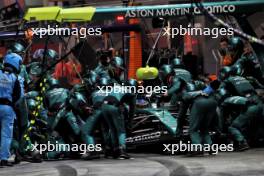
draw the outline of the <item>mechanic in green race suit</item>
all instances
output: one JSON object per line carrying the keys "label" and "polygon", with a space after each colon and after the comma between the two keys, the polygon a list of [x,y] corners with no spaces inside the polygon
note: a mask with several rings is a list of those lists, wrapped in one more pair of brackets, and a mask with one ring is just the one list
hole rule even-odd
{"label": "mechanic in green race suit", "polygon": [[179,103],[179,114],[177,118],[178,122],[178,125],[176,134],[177,138],[182,136],[183,125],[186,118],[186,114],[188,109],[190,105],[188,102],[183,101],[183,97],[184,93],[192,91],[198,90],[205,87],[205,85],[204,85],[198,81],[194,81],[193,82],[191,73],[183,68],[184,67],[180,59],[177,58],[173,60],[171,65],[163,65],[160,70],[160,74],[163,80],[164,80],[164,76],[169,83],[170,81],[171,86],[168,90],[167,94],[164,95],[167,96],[171,97],[171,102],[169,102],[173,105],[177,105],[175,104]]}
{"label": "mechanic in green race suit", "polygon": [[[82,140],[81,131],[81,127],[84,122],[86,115],[84,111],[83,113],[84,107],[87,103],[86,100],[82,94],[73,90],[71,92],[66,89],[60,87],[57,80],[52,78],[47,81],[48,82],[47,91],[45,94],[45,100],[46,104],[49,109],[49,120],[48,120],[50,127],[51,131],[49,135],[49,141],[53,143],[66,144],[69,146],[72,144],[78,144],[76,143],[86,144],[84,140]],[[69,148],[62,148],[58,151],[55,151],[46,153],[46,158],[50,160],[51,159],[61,158],[63,157],[78,158],[82,153],[71,151],[69,151]]]}
{"label": "mechanic in green race suit", "polygon": [[110,58],[107,54],[108,53],[102,53],[99,57],[99,61],[100,61],[97,67],[93,70],[97,75],[99,77],[111,78],[110,77],[109,72],[111,59]]}
{"label": "mechanic in green race suit", "polygon": [[[92,97],[94,112],[92,116],[88,117],[87,121],[83,127],[82,131],[84,135],[87,140],[87,143],[94,144],[96,143],[92,134],[97,123],[98,122],[103,120],[106,124],[108,130],[103,132],[103,136],[108,140],[105,140],[106,146],[112,148],[106,148],[106,157],[111,155],[115,158],[129,159],[130,157],[126,152],[126,134],[125,123],[124,110],[128,104],[129,108],[129,114],[127,118],[132,118],[134,113],[135,102],[135,98],[133,94],[129,93],[122,92],[109,91],[105,86],[113,86],[110,80],[106,78],[101,78],[99,83],[100,89],[93,92]],[[91,159],[95,158],[91,156],[86,156],[88,157],[84,159]],[[113,85],[122,88],[118,84]]]}
{"label": "mechanic in green race suit", "polygon": [[248,149],[249,147],[247,140],[244,134],[249,132],[248,126],[252,121],[261,120],[263,117],[262,113],[263,111],[263,105],[254,88],[246,78],[236,75],[237,71],[236,69],[225,66],[220,71],[220,78],[222,81],[217,97],[218,101],[222,106],[224,112],[231,112],[238,107],[240,108],[240,113],[233,115],[235,116],[231,119],[231,123],[228,129],[229,132],[233,138],[234,141],[237,142],[237,150],[242,151]]}
{"label": "mechanic in green race suit", "polygon": [[[190,111],[189,121],[190,127],[189,131],[192,144],[207,144],[211,145],[212,141],[209,135],[209,127],[212,121],[216,114],[216,108],[217,104],[214,98],[210,96],[217,87],[217,85],[212,84],[212,87],[209,88],[205,86],[205,84],[198,81],[192,81],[192,75],[187,70],[183,69],[183,66],[180,60],[177,58],[173,60],[172,65],[165,65],[161,67],[161,73],[171,73],[167,71],[174,67],[171,79],[172,85],[168,91],[167,95],[176,97],[171,100],[171,104],[176,104],[174,103],[180,102],[178,120],[178,125],[177,130],[176,137],[182,137],[182,131],[183,123],[187,118],[186,114],[189,108],[191,108]],[[200,151],[196,151],[192,154],[201,154],[198,152],[202,152],[201,148]]]}
{"label": "mechanic in green race suit", "polygon": [[[59,123],[61,119],[66,118],[67,120],[70,124],[72,128],[72,129],[76,135],[81,131],[76,123],[76,119],[71,119],[71,112],[68,111],[67,106],[67,101],[70,96],[70,92],[68,89],[62,88],[60,86],[59,81],[53,78],[51,78],[47,80],[48,86],[47,85],[47,90],[45,93],[45,99],[44,101],[46,106],[50,113],[51,114],[53,114],[52,119],[50,116],[48,122],[51,127],[52,130],[54,130],[58,127],[60,127]],[[75,123],[70,123],[73,122]]]}
{"label": "mechanic in green race suit", "polygon": [[[25,55],[26,49],[21,43],[16,42],[12,44],[9,48],[8,52],[10,52],[18,54],[24,59]],[[26,69],[26,67],[23,63],[21,66],[21,69],[19,75],[23,80],[23,81],[25,85],[25,88],[26,86],[30,81],[30,79]]]}
{"label": "mechanic in green race suit", "polygon": [[[183,95],[183,100],[185,104],[189,104],[190,109],[189,124],[189,132],[192,144],[207,144],[212,145],[212,140],[209,134],[209,130],[216,117],[216,114],[217,102],[214,97],[214,93],[218,88],[221,82],[217,81],[213,81],[203,90],[196,91],[192,91],[184,92]],[[192,151],[191,154],[195,154],[194,155],[203,153],[202,149],[198,149],[197,151]],[[211,154],[210,150],[208,154]]]}
{"label": "mechanic in green race suit", "polygon": [[[241,76],[246,78],[248,77],[252,77],[256,79],[260,84],[264,84],[264,78],[263,73],[261,69],[261,66],[256,56],[252,53],[247,53],[249,54],[245,54],[240,58],[237,61],[232,67],[235,67],[237,70],[237,74]],[[254,86],[254,83],[253,84]]]}
{"label": "mechanic in green race suit", "polygon": [[41,103],[42,102],[38,92],[34,91],[32,91],[25,94],[28,110],[29,112],[28,117],[29,117],[25,131],[21,131],[21,138],[19,142],[19,155],[21,155],[22,159],[31,162],[41,162],[41,157],[38,151],[33,151],[32,144],[33,143],[37,142],[38,143],[45,143],[47,135],[44,134],[46,134],[47,126],[47,112],[43,107]]}

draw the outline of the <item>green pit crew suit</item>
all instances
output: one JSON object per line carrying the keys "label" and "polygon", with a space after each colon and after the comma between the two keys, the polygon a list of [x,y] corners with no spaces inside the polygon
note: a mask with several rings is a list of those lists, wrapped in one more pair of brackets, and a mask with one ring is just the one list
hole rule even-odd
{"label": "green pit crew suit", "polygon": [[33,91],[26,93],[25,97],[29,113],[28,116],[29,118],[26,125],[26,130],[22,131],[21,133],[21,137],[19,141],[19,150],[18,148],[19,153],[23,158],[23,160],[26,160],[32,162],[40,162],[41,160],[39,153],[37,151],[33,151],[32,144],[33,143],[37,142],[38,143],[45,143],[46,138],[45,133],[44,133],[47,128],[47,122],[46,124],[47,117],[47,113],[45,109],[43,107],[41,103],[42,103],[41,97],[40,97],[38,92],[34,91]]}
{"label": "green pit crew suit", "polygon": [[168,96],[171,96],[171,103],[172,105],[176,105],[179,101],[179,109],[178,122],[177,135],[178,137],[181,136],[182,132],[183,125],[186,118],[186,114],[188,109],[190,105],[189,103],[183,100],[183,96],[185,93],[193,91],[198,90],[198,86],[197,82],[192,81],[190,72],[184,69],[180,68],[174,68],[174,75],[171,88],[168,91]]}
{"label": "green pit crew suit", "polygon": [[[198,81],[194,82],[191,75],[187,70],[180,68],[176,67],[174,70],[174,75],[172,85],[168,92],[168,96],[172,96],[171,104],[175,104],[180,101],[179,113],[178,118],[178,123],[177,136],[180,136],[182,132],[183,122],[186,118],[186,113],[191,105],[190,118],[190,128],[189,132],[191,137],[192,143],[197,144],[212,144],[212,142],[208,132],[210,124],[215,115],[216,103],[213,98],[209,98],[207,94],[202,91],[195,91],[206,87],[206,86]],[[175,61],[173,63],[175,67]]]}
{"label": "green pit crew suit", "polygon": [[[85,124],[82,129],[84,136],[86,139],[87,143],[91,144],[95,144],[94,136],[93,138],[92,133],[94,130],[95,126],[98,121],[102,119],[105,121],[110,132],[111,133],[107,132],[103,135],[110,135],[110,143],[115,147],[117,142],[119,149],[119,157],[128,158],[130,157],[125,153],[126,145],[126,139],[125,122],[123,109],[126,103],[129,107],[129,118],[132,118],[134,113],[133,114],[134,109],[135,101],[134,95],[130,94],[110,92],[110,93],[105,90],[96,90],[92,95],[92,99],[95,110],[93,115],[88,118]],[[115,86],[119,86],[116,83]]]}
{"label": "green pit crew suit", "polygon": [[[93,85],[97,85],[96,81],[101,81],[102,83],[104,79],[106,82],[119,83],[121,84],[121,82],[123,79],[122,75],[124,68],[122,67],[123,63],[122,59],[118,57],[114,57],[111,61],[107,59],[107,55],[102,55],[100,58],[100,62],[98,66],[95,70],[91,72],[90,76],[89,81],[95,84]],[[115,140],[112,132],[108,132],[110,133],[103,133],[104,138],[106,146],[106,148],[109,144],[109,148],[111,145],[112,147]],[[87,120],[95,121],[91,123],[92,127],[102,116],[103,118],[101,111],[97,111],[97,109],[94,113],[94,115],[90,118]],[[92,104],[96,107],[98,107],[97,104],[102,104],[97,102],[103,101],[100,99],[102,98],[97,99],[98,98],[94,98],[97,91],[95,91],[92,96]],[[94,143],[92,138],[87,137],[91,139],[87,140],[92,143]],[[109,124],[107,126],[111,127],[115,124],[110,125],[109,121],[105,123]],[[106,86],[108,84],[103,83],[102,86]],[[106,95],[102,95],[104,96],[100,96],[104,99]],[[110,128],[108,127],[104,127],[105,125],[102,125],[102,127],[106,128]],[[89,128],[93,130],[93,127]]]}
{"label": "green pit crew suit", "polygon": [[[57,60],[59,55],[58,54],[55,50],[51,49],[47,49],[45,55],[45,60],[42,59],[44,59],[44,55],[45,49],[37,49],[34,53],[32,58],[33,62],[32,63],[36,62],[40,62],[42,67],[46,69],[47,68],[51,66],[55,63],[56,63]],[[51,68],[50,72],[51,72],[55,71],[53,69],[55,68]]]}
{"label": "green pit crew suit", "polygon": [[[59,84],[57,80],[54,79],[49,77],[42,82],[40,86],[40,89],[43,96],[43,101],[44,107],[48,110],[47,115],[48,113],[47,121],[46,119],[48,131],[47,132],[47,138],[46,140],[53,144],[65,144],[65,142],[62,136],[55,129],[59,124],[60,119],[64,114],[60,111],[61,109],[64,113],[65,111],[66,110],[62,108],[64,105],[68,96],[69,92],[67,89],[59,88],[58,89]],[[43,157],[48,160],[59,159],[63,157],[67,154],[68,149],[64,148],[61,148],[57,151],[50,151],[45,153]],[[31,71],[34,76],[37,72],[41,73],[41,67],[35,67],[36,69],[32,68]]]}
{"label": "green pit crew suit", "polygon": [[[42,144],[46,144],[49,142],[53,144],[65,144],[65,143],[62,138],[57,132],[51,131],[50,130],[50,126],[47,121],[51,119],[52,118],[48,118],[47,110],[43,108],[43,97],[41,97],[39,92],[35,91],[31,91],[26,94],[27,99],[27,103],[29,110],[29,121],[28,130],[26,134],[24,135],[25,145],[23,146],[28,146],[24,148],[26,154],[29,150],[30,151],[34,152],[33,158],[35,162],[39,160],[35,159],[40,156],[39,155],[36,151],[32,151],[32,143]],[[56,159],[60,158],[65,155],[65,153],[66,149],[60,149],[62,150],[55,151],[51,151],[44,153],[46,154],[42,156],[42,158],[50,160],[52,159]],[[28,160],[25,155],[24,158]]]}
{"label": "green pit crew suit", "polygon": [[66,120],[70,126],[74,135],[78,135],[80,133],[80,129],[76,118],[70,109],[67,108],[67,102],[70,93],[68,89],[60,88],[51,88],[53,89],[47,91],[45,95],[45,98],[46,104],[51,115],[52,114],[53,114],[51,118],[50,116],[48,121],[52,130],[58,130],[58,131],[62,136],[67,138],[67,137],[64,131],[70,131],[65,129],[64,130],[65,125],[64,127],[60,124],[61,120]]}
{"label": "green pit crew suit", "polygon": [[[263,109],[263,105],[261,101],[257,95],[253,87],[248,80],[243,77],[230,75],[224,79],[223,83],[220,88],[218,96],[218,99],[222,106],[224,111],[228,111],[228,110],[232,112],[232,108],[241,107],[241,112],[237,115],[231,120],[231,124],[228,128],[229,133],[230,133],[236,142],[238,142],[238,150],[244,150],[248,148],[247,140],[242,132],[243,129],[247,127],[250,122],[253,121],[262,116]],[[248,131],[248,129],[245,130]]]}
{"label": "green pit crew suit", "polygon": [[[12,145],[15,144],[13,149],[14,149],[16,152],[17,157],[19,155],[17,152],[21,153],[21,148],[24,147],[23,140],[28,139],[27,135],[25,138],[26,131],[27,133],[28,117],[28,109],[26,101],[26,97],[23,95],[25,94],[24,91],[25,88],[29,82],[29,77],[27,73],[25,65],[21,65],[19,74],[18,75],[18,79],[20,83],[20,87],[22,88],[20,94],[22,95],[20,99],[16,102],[15,107],[15,111],[17,115],[17,118],[15,122],[14,135],[15,133],[13,140]],[[16,162],[19,162],[20,159],[16,158],[17,159]],[[15,51],[18,53],[21,53],[17,51]],[[37,159],[38,161],[39,163],[39,159]],[[21,62],[23,61],[22,59]]]}
{"label": "green pit crew suit", "polygon": [[38,96],[37,97],[27,98],[27,103],[29,110],[29,120],[30,124],[28,130],[29,130],[32,142],[43,143],[47,142],[48,130],[47,118],[48,120],[47,112],[44,108],[41,102],[42,102],[42,97]]}
{"label": "green pit crew suit", "polygon": [[[43,120],[47,118],[46,110],[43,108],[42,103],[43,98],[40,97],[38,92],[36,91],[32,91],[27,93],[26,94],[25,98],[20,100],[16,105],[21,115],[20,116],[18,124],[19,124],[19,127],[17,131],[18,135],[18,141],[14,141],[14,144],[18,143],[17,144],[17,149],[18,153],[17,154],[18,158],[16,158],[18,163],[21,158],[28,161],[33,162],[40,162],[41,158],[38,152],[36,151],[32,151],[32,137],[37,135],[43,139],[43,135],[39,133],[35,133],[38,127],[36,125],[40,123],[45,124],[46,124],[46,120]],[[27,86],[30,82],[29,77],[24,66],[22,69],[19,75],[20,80],[25,81]],[[30,75],[38,76],[42,73],[40,67],[32,67],[30,70]],[[38,119],[40,118],[34,120],[35,117],[39,117],[42,119]],[[36,89],[35,85],[33,85],[34,87],[32,88]],[[38,141],[35,141],[33,138],[33,143]]]}
{"label": "green pit crew suit", "polygon": [[221,56],[225,57],[227,55],[231,56],[232,60],[232,62],[227,64],[229,65],[229,66],[233,64],[240,58],[243,53],[244,45],[244,43],[240,37],[233,37],[228,40],[228,46],[223,48],[220,48],[219,53],[220,51]]}
{"label": "green pit crew suit", "polygon": [[109,71],[110,69],[110,65],[104,65],[100,63],[99,64],[93,71],[96,73],[94,74],[96,74],[100,77],[102,77],[110,79]]}
{"label": "green pit crew suit", "polygon": [[[209,129],[213,120],[214,119],[216,115],[216,111],[217,103],[214,97],[207,94],[209,92],[203,91],[195,91],[191,92],[187,92],[183,94],[183,100],[186,104],[190,104],[191,106],[190,114],[189,119],[189,132],[192,144],[207,144],[211,145],[212,143],[211,137],[210,137],[209,133]],[[212,93],[211,91],[210,94]]]}
{"label": "green pit crew suit", "polygon": [[111,62],[108,63],[102,60],[101,61],[98,66],[94,69],[94,73],[100,78],[112,79],[110,80],[113,82],[115,82],[121,84],[124,79],[124,72],[123,74],[124,68],[122,67],[123,63],[123,60],[119,57],[114,57]]}
{"label": "green pit crew suit", "polygon": [[[25,96],[22,96],[15,105],[16,111],[16,112],[18,115],[17,124],[19,127],[20,134],[24,133],[24,132],[26,129],[28,121],[28,110]],[[25,86],[28,82],[27,73],[24,66],[22,64],[21,69],[21,70],[18,76],[18,79],[22,88],[21,96],[22,95],[24,95],[24,88]]]}
{"label": "green pit crew suit", "polygon": [[[201,90],[206,87],[205,86],[204,83],[203,83],[199,81],[194,81],[192,80],[192,76],[190,72],[188,70],[184,69],[184,66],[182,62],[179,58],[175,58],[174,60],[173,58],[171,65],[169,66],[173,69],[171,75],[174,77],[169,79],[173,80],[172,81],[172,84],[169,90],[168,91],[168,95],[171,96],[172,96],[171,103],[172,104],[176,104],[181,96],[176,95],[181,93],[182,90],[187,89],[189,91],[194,91],[192,90],[197,89]],[[170,70],[168,67],[167,70]]]}
{"label": "green pit crew suit", "polygon": [[264,84],[264,78],[263,73],[261,69],[261,66],[259,62],[257,57],[252,54],[246,54],[248,55],[244,55],[240,58],[237,61],[232,67],[236,67],[238,74],[244,77],[253,77],[259,82],[262,84]]}
{"label": "green pit crew suit", "polygon": [[[60,141],[67,144],[70,144],[78,142],[82,142],[81,137],[80,131],[81,131],[80,127],[82,123],[83,123],[81,119],[76,116],[72,111],[70,104],[69,105],[70,95],[71,95],[69,90],[64,88],[59,88],[59,84],[57,80],[50,78],[51,79],[47,80],[48,84],[48,89],[45,93],[45,97],[44,101],[46,106],[49,111],[48,122],[48,124],[51,130],[51,133],[56,132],[59,134],[54,136],[61,136]],[[55,156],[55,155],[48,153],[47,154],[48,158],[51,157]],[[62,149],[61,153],[62,152],[67,152],[68,149]],[[70,154],[72,153],[67,153]]]}

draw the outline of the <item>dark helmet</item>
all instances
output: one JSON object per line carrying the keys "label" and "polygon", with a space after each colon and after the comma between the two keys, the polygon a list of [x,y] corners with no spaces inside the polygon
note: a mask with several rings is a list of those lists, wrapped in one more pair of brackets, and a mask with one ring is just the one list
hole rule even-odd
{"label": "dark helmet", "polygon": [[51,49],[48,49],[47,52],[47,58],[53,59],[57,59],[58,58],[58,54],[55,50]]}
{"label": "dark helmet", "polygon": [[237,74],[235,75],[240,75],[240,77],[243,73],[243,68],[239,65],[235,64],[237,65],[233,65],[232,67],[233,73]]}
{"label": "dark helmet", "polygon": [[13,72],[19,73],[20,71],[20,67],[22,63],[22,57],[19,55],[15,53],[10,53],[6,55],[5,54],[4,60],[3,62],[5,67],[8,67],[13,68],[11,69],[15,71]]}
{"label": "dark helmet", "polygon": [[244,46],[244,43],[240,37],[233,37],[229,39],[229,44],[231,49],[235,51],[239,50],[239,51],[243,50]]}
{"label": "dark helmet", "polygon": [[90,71],[88,77],[88,84],[93,85],[95,85],[97,81],[98,76],[96,72],[92,71]]}
{"label": "dark helmet", "polygon": [[81,84],[75,84],[72,89],[74,92],[81,92],[83,89],[83,85]]}
{"label": "dark helmet", "polygon": [[100,57],[100,63],[104,66],[108,66],[110,63],[110,59],[108,55],[106,54],[102,54]]}
{"label": "dark helmet", "polygon": [[78,92],[74,92],[71,96],[70,100],[69,101],[69,102],[71,105],[73,107],[77,110],[81,107],[87,104],[87,100],[86,99],[82,94]]}
{"label": "dark helmet", "polygon": [[[46,52],[46,58],[50,60],[50,61],[54,61],[58,58],[58,54],[55,50],[51,49],[48,49]],[[39,49],[35,51],[33,55],[33,59],[42,59],[44,56],[44,49]]]}
{"label": "dark helmet", "polygon": [[48,88],[49,89],[51,89],[60,87],[60,84],[58,80],[54,78],[50,78],[47,80]]}
{"label": "dark helmet", "polygon": [[42,73],[42,67],[40,63],[38,62],[33,62],[31,65],[29,73],[31,74],[29,75],[37,76],[37,77],[41,75]]}
{"label": "dark helmet", "polygon": [[95,83],[98,75],[97,76],[96,72],[92,71],[90,73],[90,77],[91,81]]}
{"label": "dark helmet", "polygon": [[34,53],[32,57],[34,58],[32,59],[36,59],[43,58],[43,53],[44,49],[37,49]]}
{"label": "dark helmet", "polygon": [[25,52],[25,47],[20,43],[16,42],[12,44],[9,49],[11,53],[12,52],[15,53],[20,54]]}
{"label": "dark helmet", "polygon": [[27,102],[27,106],[30,111],[34,111],[36,108],[38,104],[36,101],[37,100],[32,99],[28,99]]}
{"label": "dark helmet", "polygon": [[211,89],[212,87],[215,91],[216,90],[220,87],[221,83],[220,81],[216,79],[216,80],[211,81],[210,83]]}
{"label": "dark helmet", "polygon": [[231,68],[233,67],[226,66],[224,67],[220,70],[220,75],[219,76],[220,80],[223,80],[230,76],[234,73],[234,69]]}
{"label": "dark helmet", "polygon": [[173,68],[182,68],[183,66],[183,64],[181,60],[182,59],[176,58],[172,60],[171,64]]}
{"label": "dark helmet", "polygon": [[126,85],[131,86],[137,87],[138,85],[138,83],[136,79],[129,79],[126,83]]}
{"label": "dark helmet", "polygon": [[26,93],[26,98],[29,99],[34,99],[38,97],[39,96],[39,92],[37,91],[31,91]]}
{"label": "dark helmet", "polygon": [[173,73],[173,69],[171,65],[170,65],[164,64],[166,65],[162,65],[159,71],[159,75],[161,80],[166,80],[168,76],[172,74]]}
{"label": "dark helmet", "polygon": [[119,57],[114,57],[112,60],[112,64],[114,67],[123,68],[123,59]]}
{"label": "dark helmet", "polygon": [[101,78],[100,78],[98,82],[99,86],[107,86],[111,84],[111,80],[108,78],[103,77]]}

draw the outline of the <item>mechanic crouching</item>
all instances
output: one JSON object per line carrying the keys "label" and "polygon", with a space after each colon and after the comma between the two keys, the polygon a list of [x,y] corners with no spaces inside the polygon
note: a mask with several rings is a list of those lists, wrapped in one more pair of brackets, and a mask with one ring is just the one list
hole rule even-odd
{"label": "mechanic crouching", "polygon": [[[251,122],[258,121],[262,121],[263,104],[257,94],[254,88],[246,78],[236,75],[237,71],[233,68],[227,67],[223,67],[220,72],[220,76],[222,81],[219,92],[219,101],[222,106],[222,110],[225,114],[225,116],[230,116],[231,122],[228,128],[229,133],[233,139],[235,144],[236,150],[241,151],[245,150],[249,148],[248,141],[250,138],[250,133],[252,134],[255,129],[248,126],[253,123]],[[234,114],[234,110],[239,113]],[[240,109],[240,113],[238,110],[236,109]]]}
{"label": "mechanic crouching", "polygon": [[0,108],[1,138],[0,158],[1,162],[0,165],[1,167],[8,166],[12,166],[12,165],[8,160],[8,159],[10,155],[10,147],[12,139],[13,133],[13,126],[14,120],[16,116],[13,107],[17,100],[20,98],[21,90],[20,84],[18,80],[17,75],[19,72],[22,59],[20,56],[14,53],[9,53],[11,54],[7,54],[4,58],[4,67],[0,72]]}
{"label": "mechanic crouching", "polygon": [[[217,103],[214,97],[214,92],[218,89],[220,82],[216,80],[210,83],[204,90],[197,91],[185,92],[183,96],[183,101],[187,104],[191,104],[190,108],[189,127],[190,125],[189,131],[192,144],[204,144],[211,145],[213,144],[210,134],[209,136],[209,131],[210,127],[214,121],[214,118],[216,118],[216,113]],[[202,149],[198,149],[197,151],[191,151],[190,155],[199,155],[204,153]],[[213,154],[212,150],[208,150],[209,154]]]}
{"label": "mechanic crouching", "polygon": [[[130,157],[126,152],[126,138],[125,121],[125,117],[124,112],[127,104],[129,107],[128,118],[132,118],[134,114],[133,113],[134,109],[135,99],[133,95],[128,93],[113,93],[115,92],[110,93],[106,90],[100,89],[102,90],[97,90],[93,92],[92,97],[93,106],[94,108],[94,112],[92,116],[88,117],[86,122],[82,129],[83,136],[88,144],[95,144],[95,140],[92,134],[98,122],[101,122],[101,126],[102,124],[106,130],[102,131],[105,144],[105,157],[107,158],[112,157],[118,159],[129,159]],[[111,84],[109,79],[105,78],[101,78],[99,81],[99,86],[110,86]],[[98,154],[90,153],[90,157],[88,154],[84,159],[88,160],[89,159],[93,159],[98,158]]]}

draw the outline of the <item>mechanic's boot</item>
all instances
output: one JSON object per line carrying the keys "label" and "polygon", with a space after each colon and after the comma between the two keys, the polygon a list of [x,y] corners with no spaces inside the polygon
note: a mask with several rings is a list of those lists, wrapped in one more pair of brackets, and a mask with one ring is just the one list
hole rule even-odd
{"label": "mechanic's boot", "polygon": [[6,160],[1,160],[0,165],[0,167],[11,167],[14,165],[12,163]]}
{"label": "mechanic's boot", "polygon": [[118,159],[130,159],[131,157],[129,154],[128,155],[124,148],[122,148],[121,147],[120,152]]}
{"label": "mechanic's boot", "polygon": [[109,148],[106,148],[104,154],[104,158],[110,159],[111,158],[115,158],[114,152]]}
{"label": "mechanic's boot", "polygon": [[81,156],[81,159],[86,160],[100,159],[100,156],[98,152],[88,152],[84,154]]}
{"label": "mechanic's boot", "polygon": [[33,151],[32,156],[32,161],[30,162],[37,163],[41,163],[42,161],[42,157],[40,153],[38,152],[40,151]]}
{"label": "mechanic's boot", "polygon": [[246,140],[242,141],[241,140],[238,144],[237,151],[244,151],[249,149],[250,148]]}
{"label": "mechanic's boot", "polygon": [[22,160],[22,156],[17,152],[15,156],[14,163],[12,164],[19,164]]}
{"label": "mechanic's boot", "polygon": [[57,160],[61,160],[65,158],[66,158],[65,153],[66,152],[47,152],[44,156],[44,160],[50,160],[48,161]]}
{"label": "mechanic's boot", "polygon": [[25,161],[33,163],[41,163],[42,161],[42,157],[40,153],[38,152],[40,151],[28,151],[26,155],[23,156],[22,160]]}
{"label": "mechanic's boot", "polygon": [[182,139],[183,137],[183,129],[181,128],[177,128],[175,137],[178,139]]}

